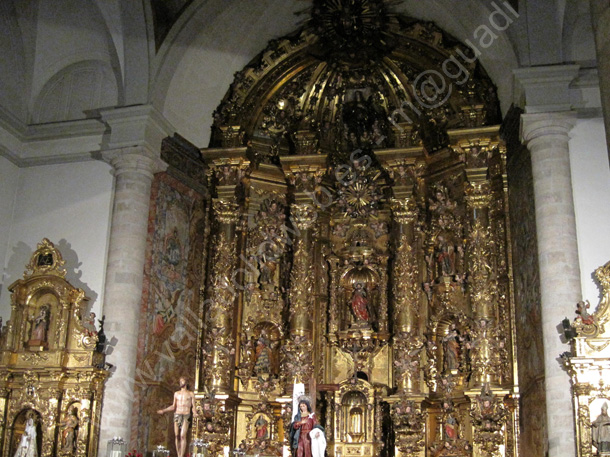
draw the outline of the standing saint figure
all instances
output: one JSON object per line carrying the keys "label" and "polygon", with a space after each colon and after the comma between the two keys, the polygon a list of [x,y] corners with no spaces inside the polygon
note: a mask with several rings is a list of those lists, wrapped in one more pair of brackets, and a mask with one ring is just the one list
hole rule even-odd
{"label": "standing saint figure", "polygon": [[592,423],[592,440],[599,454],[607,452],[610,452],[610,417],[608,414],[608,404],[604,403],[601,408],[601,413]]}
{"label": "standing saint figure", "polygon": [[451,370],[459,368],[460,344],[460,337],[455,324],[452,324],[446,336],[442,340],[444,347],[444,364],[443,371],[446,373]]}
{"label": "standing saint figure", "polygon": [[36,427],[32,418],[27,419],[27,420],[25,429],[14,457],[38,457],[37,446],[37,442],[36,438],[37,436]]}
{"label": "standing saint figure", "polygon": [[260,336],[257,341],[255,352],[255,363],[254,370],[256,375],[260,381],[265,381],[269,379],[271,372],[271,351],[269,347],[268,342],[265,337]]}
{"label": "standing saint figure", "polygon": [[194,393],[188,389],[187,381],[185,377],[180,377],[179,380],[180,389],[174,393],[174,400],[172,405],[166,408],[157,411],[158,414],[164,414],[165,412],[174,411],[174,426],[176,451],[178,457],[184,457],[186,453],[187,437],[188,430],[192,417],[198,417],[196,410]]}
{"label": "standing saint figure", "polygon": [[33,319],[33,324],[30,341],[34,342],[47,342],[47,333],[49,321],[49,309],[47,305],[40,306],[39,314]]}
{"label": "standing saint figure", "polygon": [[256,435],[256,439],[259,440],[269,439],[268,428],[268,423],[264,416],[260,415],[255,423]]}
{"label": "standing saint figure", "polygon": [[298,405],[298,412],[290,426],[290,440],[293,457],[324,457],[326,442],[324,435],[324,430],[318,423],[316,419],[310,403],[308,399],[300,398]]}
{"label": "standing saint figure", "polygon": [[367,291],[363,283],[359,282],[356,282],[353,287],[353,291],[351,299],[351,305],[352,311],[357,320],[361,321],[370,322],[370,317],[368,305]]}
{"label": "standing saint figure", "polygon": [[70,452],[74,451],[75,446],[76,430],[78,426],[79,421],[77,416],[77,412],[76,408],[72,409],[69,412],[63,420],[62,441],[61,445],[62,451]]}

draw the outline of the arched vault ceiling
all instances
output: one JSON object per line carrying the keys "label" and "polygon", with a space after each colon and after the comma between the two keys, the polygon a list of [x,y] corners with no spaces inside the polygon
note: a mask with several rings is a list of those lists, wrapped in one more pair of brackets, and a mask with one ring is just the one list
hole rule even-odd
{"label": "arched vault ceiling", "polygon": [[[296,30],[306,17],[294,15],[310,6],[311,2],[300,0],[264,0],[260,1],[238,0],[229,3],[224,0],[209,0],[205,2],[193,2],[183,14],[167,37],[156,60],[156,74],[152,99],[174,126],[181,125],[180,132],[199,146],[208,146],[213,111],[219,104],[232,81],[235,73],[240,70],[272,40]],[[425,8],[417,2],[401,2],[395,10],[417,18],[423,18],[431,21],[463,42],[468,39],[473,40],[474,31],[481,25],[488,23],[489,10],[477,0],[465,0],[457,12],[453,0],[432,0],[426,2]],[[518,67],[515,53],[508,39],[499,32],[497,39],[480,55],[480,61],[492,80],[498,86],[498,95],[504,112],[512,102],[512,80],[511,69]]]}

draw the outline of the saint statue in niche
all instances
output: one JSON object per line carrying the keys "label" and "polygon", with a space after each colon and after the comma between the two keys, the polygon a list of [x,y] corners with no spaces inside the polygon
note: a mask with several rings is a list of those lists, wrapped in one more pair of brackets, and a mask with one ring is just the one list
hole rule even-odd
{"label": "saint statue in niche", "polygon": [[268,379],[271,373],[271,351],[267,339],[261,336],[256,342],[255,359],[254,371],[259,380],[264,381]]}
{"label": "saint statue in niche", "polygon": [[443,364],[443,372],[446,373],[459,368],[460,355],[462,338],[459,333],[454,323],[451,325],[446,336],[442,339],[444,351]]}
{"label": "saint statue in niche", "polygon": [[597,449],[599,455],[606,455],[610,454],[610,417],[608,414],[608,404],[604,403],[601,408],[601,413],[592,423],[592,438],[593,444]]}
{"label": "saint statue in niche", "polygon": [[30,339],[30,345],[39,345],[47,342],[47,334],[49,322],[50,313],[48,305],[44,305],[40,307],[39,312],[37,316],[32,318],[32,329]]}
{"label": "saint statue in niche", "polygon": [[77,408],[72,408],[69,412],[64,419],[62,423],[62,440],[61,444],[62,448],[62,451],[69,452],[73,452],[75,448],[76,440],[76,430],[77,430],[79,421],[77,415]]}
{"label": "saint statue in niche", "polygon": [[357,322],[371,323],[371,316],[367,289],[365,284],[361,282],[356,282],[353,286],[353,290],[350,303],[353,314],[355,317]]}
{"label": "saint statue in niche", "polygon": [[256,434],[256,438],[257,440],[261,440],[268,439],[269,437],[268,426],[268,422],[263,415],[260,415],[256,421],[255,424]]}

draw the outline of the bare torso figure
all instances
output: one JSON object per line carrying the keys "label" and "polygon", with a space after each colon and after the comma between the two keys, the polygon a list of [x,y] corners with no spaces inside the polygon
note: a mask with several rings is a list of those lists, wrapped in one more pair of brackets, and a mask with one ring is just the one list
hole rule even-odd
{"label": "bare torso figure", "polygon": [[190,423],[191,417],[198,417],[195,406],[195,397],[193,392],[188,389],[188,385],[185,378],[181,376],[180,381],[180,389],[174,393],[174,401],[172,405],[166,408],[157,411],[158,414],[164,414],[165,412],[174,411],[174,426],[176,450],[178,457],[184,457],[186,453],[187,435]]}

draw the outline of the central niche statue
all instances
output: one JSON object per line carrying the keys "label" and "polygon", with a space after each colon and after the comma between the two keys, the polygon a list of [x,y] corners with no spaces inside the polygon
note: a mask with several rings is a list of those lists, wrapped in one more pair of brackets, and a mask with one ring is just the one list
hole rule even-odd
{"label": "central niche statue", "polygon": [[352,312],[357,322],[366,322],[367,324],[371,324],[371,314],[369,304],[367,288],[365,284],[361,282],[356,282],[354,285],[351,300],[351,306]]}

